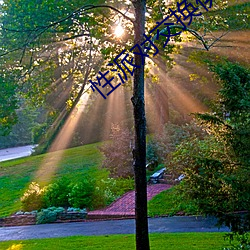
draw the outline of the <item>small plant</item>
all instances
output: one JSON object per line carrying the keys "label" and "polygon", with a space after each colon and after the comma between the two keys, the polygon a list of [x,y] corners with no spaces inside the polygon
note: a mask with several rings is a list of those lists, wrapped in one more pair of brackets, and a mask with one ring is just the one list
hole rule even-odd
{"label": "small plant", "polygon": [[38,183],[34,182],[32,182],[29,186],[28,190],[27,190],[21,198],[22,206],[23,210],[26,211],[38,210],[42,208],[43,204],[43,199],[44,189],[40,187]]}
{"label": "small plant", "polygon": [[46,209],[43,209],[39,212],[37,214],[36,224],[43,224],[55,222],[57,218],[58,214],[64,212],[64,208],[60,207],[50,207]]}

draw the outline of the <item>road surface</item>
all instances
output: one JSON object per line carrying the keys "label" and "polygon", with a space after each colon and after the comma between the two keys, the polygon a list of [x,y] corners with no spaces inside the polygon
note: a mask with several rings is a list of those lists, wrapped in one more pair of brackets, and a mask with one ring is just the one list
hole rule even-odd
{"label": "road surface", "polygon": [[[65,237],[70,236],[83,235],[87,236],[94,235],[128,234],[135,234],[135,219],[129,219],[127,220],[113,220],[105,221],[83,222],[69,223],[47,224],[28,226],[4,227],[0,228],[0,241],[17,240],[47,238]],[[215,225],[217,220],[213,218],[207,218],[191,216],[181,216],[183,217],[173,216],[175,217],[155,218],[149,218],[149,232],[151,233],[188,232],[227,232],[230,230],[226,227],[222,227],[219,229]]]}
{"label": "road surface", "polygon": [[24,157],[29,156],[30,156],[33,151],[33,150],[35,147],[35,145],[27,145],[29,146],[13,147],[15,148],[0,149],[0,162],[10,160]]}

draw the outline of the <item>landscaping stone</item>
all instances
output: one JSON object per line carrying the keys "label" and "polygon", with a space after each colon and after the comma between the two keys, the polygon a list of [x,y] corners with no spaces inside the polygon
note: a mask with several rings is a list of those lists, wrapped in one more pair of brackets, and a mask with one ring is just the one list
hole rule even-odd
{"label": "landscaping stone", "polygon": [[3,218],[3,222],[2,226],[15,226],[28,225],[32,225],[36,224],[36,215],[28,214],[24,215],[13,215],[9,217]]}
{"label": "landscaping stone", "polygon": [[[28,214],[19,213],[5,218],[1,218],[0,221],[0,227],[15,226],[34,225],[36,224],[36,214],[29,212],[26,213]],[[59,214],[55,223],[60,222],[71,222],[82,221],[86,219],[87,212],[67,212],[69,213],[64,212],[66,213],[61,213]]]}

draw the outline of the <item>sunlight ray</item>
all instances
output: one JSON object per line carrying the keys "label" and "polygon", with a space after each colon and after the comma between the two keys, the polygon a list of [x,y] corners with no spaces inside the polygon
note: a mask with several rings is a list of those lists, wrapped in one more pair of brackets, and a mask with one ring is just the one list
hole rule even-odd
{"label": "sunlight ray", "polygon": [[49,152],[44,159],[40,167],[36,173],[35,179],[40,183],[44,183],[42,184],[48,183],[56,171],[59,165],[59,163],[63,156],[64,150],[62,149],[66,149],[70,142],[73,134],[80,118],[82,110],[85,108],[89,95],[85,93],[77,105],[72,112],[70,116],[65,123],[57,136],[53,142],[51,146],[48,151]]}

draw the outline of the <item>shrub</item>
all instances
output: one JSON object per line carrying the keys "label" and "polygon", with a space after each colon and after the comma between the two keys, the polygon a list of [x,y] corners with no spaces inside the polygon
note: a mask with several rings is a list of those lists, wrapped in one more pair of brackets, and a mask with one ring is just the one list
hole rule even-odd
{"label": "shrub", "polygon": [[94,192],[94,187],[93,182],[86,179],[72,186],[72,190],[70,191],[68,200],[70,205],[74,207],[80,208],[89,207],[87,208],[91,207],[92,200],[92,196]]}
{"label": "shrub", "polygon": [[49,207],[53,206],[60,207],[68,207],[69,205],[68,197],[71,189],[69,180],[65,178],[62,178],[49,185],[45,188],[44,199],[44,201],[45,207]]}
{"label": "shrub", "polygon": [[39,186],[39,184],[35,182],[32,182],[29,186],[28,190],[27,190],[21,198],[22,205],[22,209],[25,211],[29,211],[38,210],[42,208],[43,206],[43,195],[45,190]]}
{"label": "shrub", "polygon": [[116,180],[113,178],[105,178],[107,179],[102,179],[97,181],[95,187],[93,195],[93,204],[95,209],[103,207],[110,204],[111,203],[116,199],[116,197],[113,193],[112,191],[114,186],[116,185]]}
{"label": "shrub", "polygon": [[39,212],[38,212],[36,220],[36,224],[43,224],[55,222],[57,218],[58,214],[64,212],[64,208],[60,207],[50,207],[46,209],[43,209]]}

